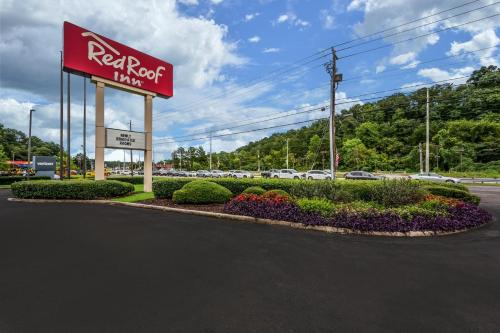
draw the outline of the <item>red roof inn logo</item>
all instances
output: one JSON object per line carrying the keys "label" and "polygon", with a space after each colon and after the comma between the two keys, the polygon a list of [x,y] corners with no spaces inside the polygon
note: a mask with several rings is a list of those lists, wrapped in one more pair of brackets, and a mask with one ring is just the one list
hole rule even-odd
{"label": "red roof inn logo", "polygon": [[152,92],[164,97],[173,97],[173,68],[171,64],[94,33],[68,22],[64,22],[64,69],[70,72],[99,77],[130,86]]}

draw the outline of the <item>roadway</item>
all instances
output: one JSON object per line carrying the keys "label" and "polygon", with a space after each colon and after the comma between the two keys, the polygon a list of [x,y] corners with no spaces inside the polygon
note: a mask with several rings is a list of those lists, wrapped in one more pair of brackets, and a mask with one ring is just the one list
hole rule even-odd
{"label": "roadway", "polygon": [[342,332],[500,332],[500,187],[474,190],[484,197],[484,207],[496,215],[497,221],[482,229],[454,236],[408,239],[336,235],[172,213],[114,206],[75,204],[35,204],[7,202],[8,191],[0,191],[0,332]]}

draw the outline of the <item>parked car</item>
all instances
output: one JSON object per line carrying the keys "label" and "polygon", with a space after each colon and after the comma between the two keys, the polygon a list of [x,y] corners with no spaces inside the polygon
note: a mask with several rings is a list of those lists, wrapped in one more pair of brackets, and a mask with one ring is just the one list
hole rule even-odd
{"label": "parked car", "polygon": [[223,171],[219,170],[211,170],[210,173],[210,177],[216,178],[220,178],[225,177],[225,173]]}
{"label": "parked car", "polygon": [[275,169],[270,169],[272,170],[266,171],[261,172],[261,177],[266,178],[271,178],[272,174],[275,173],[279,172],[279,170]]}
{"label": "parked car", "polygon": [[254,177],[253,174],[248,171],[240,170],[233,170],[232,174],[231,172],[233,178],[252,178]]}
{"label": "parked car", "polygon": [[332,179],[330,174],[322,170],[310,170],[306,172],[305,177],[306,179],[311,180],[315,179],[316,180],[330,180]]}
{"label": "parked car", "polygon": [[207,170],[199,170],[196,172],[196,176],[199,177],[210,177],[211,175],[211,173]]}
{"label": "parked car", "polygon": [[303,174],[301,174],[295,170],[293,169],[282,169],[280,170],[275,170],[278,172],[271,173],[271,177],[273,178],[288,179],[298,179],[302,178]]}
{"label": "parked car", "polygon": [[421,173],[417,174],[411,175],[409,177],[410,179],[423,180],[437,182],[459,183],[461,182],[461,180],[457,178],[444,176],[434,173]]}
{"label": "parked car", "polygon": [[363,171],[353,171],[346,173],[344,176],[345,179],[362,180],[380,180],[385,178],[382,176],[377,176],[371,173]]}

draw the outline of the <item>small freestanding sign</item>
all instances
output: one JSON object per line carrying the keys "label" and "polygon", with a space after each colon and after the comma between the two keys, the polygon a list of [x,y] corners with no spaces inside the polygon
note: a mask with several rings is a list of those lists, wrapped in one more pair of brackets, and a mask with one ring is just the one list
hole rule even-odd
{"label": "small freestanding sign", "polygon": [[56,170],[56,157],[52,156],[33,156],[32,163],[34,171],[35,169],[36,176],[48,176],[52,178],[54,178],[54,177]]}
{"label": "small freestanding sign", "polygon": [[[96,84],[95,121],[95,180],[105,179],[104,166],[104,148],[144,149],[144,192],[152,192],[152,103],[154,96],[169,98],[173,96],[173,66],[169,63],[154,57],[68,22],[64,22],[63,33],[63,69],[68,72],[89,77]],[[128,131],[112,132],[118,130],[104,129],[104,89],[107,86],[144,96],[144,132],[137,134]],[[133,148],[140,144],[140,148]]]}

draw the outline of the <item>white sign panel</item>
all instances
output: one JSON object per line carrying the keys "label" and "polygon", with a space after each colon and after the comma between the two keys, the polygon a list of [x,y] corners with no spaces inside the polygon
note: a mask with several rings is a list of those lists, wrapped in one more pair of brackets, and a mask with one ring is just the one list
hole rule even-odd
{"label": "white sign panel", "polygon": [[146,146],[145,137],[145,133],[107,128],[106,129],[106,148],[129,149],[141,150],[145,150]]}

